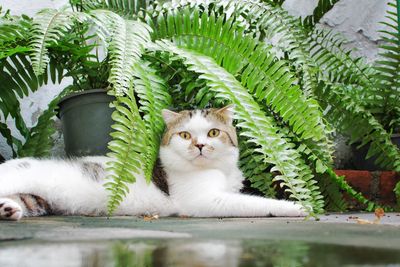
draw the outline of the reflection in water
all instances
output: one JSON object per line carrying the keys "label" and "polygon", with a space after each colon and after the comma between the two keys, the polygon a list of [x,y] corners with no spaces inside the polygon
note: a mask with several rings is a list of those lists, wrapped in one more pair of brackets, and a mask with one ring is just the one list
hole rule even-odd
{"label": "reflection in water", "polygon": [[159,267],[170,266],[221,266],[234,267],[239,266],[241,251],[240,243],[236,242],[212,241],[207,241],[169,240],[171,241],[158,243],[158,245],[146,243],[118,243],[113,245],[113,261],[115,267],[131,266],[140,267],[145,267],[155,266]]}
{"label": "reflection in water", "polygon": [[184,267],[189,266],[204,267],[225,266],[230,267],[263,266],[277,266],[281,267],[302,266],[322,266],[326,267],[335,266],[400,266],[400,251],[396,250],[309,243],[297,241],[247,240],[221,240],[167,239],[159,240],[145,240],[82,242],[58,243],[42,243],[6,245],[0,245],[0,266],[38,266],[42,267],[53,266],[94,267],[160,267],[169,266]]}
{"label": "reflection in water", "polygon": [[138,246],[130,245],[126,243],[117,243],[112,247],[114,266],[116,267],[139,266],[137,267],[154,266],[153,261],[153,256],[152,256],[154,249],[153,247],[145,246]]}
{"label": "reflection in water", "polygon": [[[291,241],[276,241],[254,240],[237,241],[183,240],[162,240],[164,241],[140,242],[120,242],[112,244],[106,250],[111,252],[107,260],[100,260],[92,255],[84,260],[91,261],[90,267],[107,266],[123,267],[132,266],[136,267],[193,266],[211,267],[218,266],[236,267],[257,266],[263,267],[268,266],[290,267],[301,266],[382,266],[400,266],[400,251],[369,248],[319,244]],[[95,250],[94,255],[100,255]]]}
{"label": "reflection in water", "polygon": [[308,260],[308,256],[307,258],[309,247],[307,244],[300,242],[289,242],[285,241],[279,242],[267,243],[261,240],[252,240],[250,241],[246,241],[242,244],[244,249],[243,253],[241,256],[241,262],[240,266],[283,266],[307,266]]}

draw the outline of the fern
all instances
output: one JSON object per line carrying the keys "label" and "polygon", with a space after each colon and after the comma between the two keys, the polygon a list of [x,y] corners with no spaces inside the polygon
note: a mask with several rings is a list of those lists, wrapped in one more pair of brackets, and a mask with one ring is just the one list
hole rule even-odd
{"label": "fern", "polygon": [[35,92],[43,83],[43,77],[37,77],[34,72],[30,61],[28,57],[24,55],[14,55],[9,57],[0,64],[3,66],[4,75],[4,79],[8,76],[12,81],[13,84],[8,87],[7,86],[8,90],[13,90],[20,97],[27,96],[30,91]]}
{"label": "fern", "polygon": [[170,96],[165,82],[157,75],[155,70],[150,67],[148,62],[141,62],[136,64],[134,69],[135,73],[134,86],[135,92],[138,94],[140,106],[139,111],[144,114],[143,119],[146,126],[146,148],[143,157],[143,164],[142,169],[148,182],[151,182],[154,165],[157,159],[161,137],[164,130],[164,122],[161,114],[161,110],[170,106],[172,100]]}
{"label": "fern", "polygon": [[57,42],[67,31],[71,30],[76,21],[84,21],[86,16],[82,13],[76,13],[71,11],[63,10],[60,11],[52,9],[44,9],[37,14],[33,19],[32,32],[32,38],[30,46],[32,47],[32,64],[34,72],[38,75],[42,74],[50,60],[48,53],[48,46],[53,43]]}
{"label": "fern", "polygon": [[[154,165],[158,155],[159,144],[164,127],[163,120],[161,116],[161,110],[169,106],[171,99],[167,91],[165,83],[146,62],[140,62],[134,66],[134,70],[135,76],[133,82],[134,87],[124,96],[119,96],[116,105],[116,110],[113,114],[112,117],[116,123],[111,127],[116,131],[111,134],[114,140],[109,143],[109,148],[112,152],[108,154],[114,160],[108,163],[109,169],[113,174],[107,179],[111,180],[104,186],[112,193],[108,203],[109,214],[111,214],[122,201],[122,197],[130,190],[127,184],[135,182],[135,175],[142,171],[149,182],[153,172]],[[137,107],[134,92],[138,95],[141,106]],[[140,113],[145,114],[142,120]]]}
{"label": "fern", "polygon": [[319,0],[317,5],[313,12],[313,14],[306,17],[303,22],[307,27],[312,27],[316,25],[314,24],[317,24],[323,16],[325,14],[330,10],[334,7],[333,6],[340,0]]}
{"label": "fern", "polygon": [[111,68],[109,80],[115,90],[117,95],[121,95],[128,90],[129,86],[132,81],[134,73],[133,68],[134,64],[139,60],[142,53],[143,45],[150,40],[150,28],[146,25],[140,22],[128,20],[125,20],[118,15],[110,11],[102,10],[93,10],[90,14],[101,30],[100,35],[107,43],[110,57],[110,62]]}
{"label": "fern", "polygon": [[377,60],[375,68],[377,72],[375,77],[378,82],[376,84],[376,90],[374,90],[373,95],[376,101],[372,105],[373,110],[379,109],[376,115],[380,117],[386,129],[400,129],[400,109],[398,104],[400,100],[400,23],[398,17],[399,3],[394,1],[393,3],[389,3],[389,8],[386,16],[389,20],[389,22],[383,22],[384,25],[388,26],[388,30],[382,32],[382,38],[385,42],[380,48],[379,59]]}
{"label": "fern", "polygon": [[159,49],[163,51],[169,51],[184,59],[189,69],[202,74],[200,78],[205,79],[210,89],[217,93],[217,97],[233,101],[239,122],[237,125],[241,130],[239,135],[247,137],[250,143],[254,143],[260,146],[256,151],[264,155],[264,162],[268,162],[274,165],[271,171],[278,171],[280,175],[275,176],[274,180],[282,182],[282,185],[287,187],[286,191],[290,193],[292,198],[298,201],[311,212],[313,208],[318,214],[323,208],[323,202],[310,170],[304,163],[299,156],[278,132],[272,118],[266,117],[251,95],[240,84],[233,76],[217,65],[214,61],[209,58],[193,52],[176,47],[171,43],[165,42],[157,42],[155,49]]}
{"label": "fern", "polygon": [[57,105],[61,98],[73,90],[73,86],[68,86],[60,92],[49,104],[47,109],[39,116],[38,121],[34,127],[30,129],[29,134],[26,139],[24,145],[19,149],[18,154],[19,157],[44,157],[49,156],[49,152],[53,146],[53,142],[51,138],[56,131],[54,127],[54,118],[57,113]]}
{"label": "fern", "polygon": [[[329,211],[342,211],[346,210],[348,205],[343,197],[341,190],[343,186],[344,187],[348,185],[344,180],[343,177],[339,177],[333,172],[326,172],[323,174],[316,175],[316,180],[321,191],[321,193],[324,197],[325,203],[325,209]],[[351,186],[346,188],[352,190]],[[342,185],[343,182],[345,186]]]}
{"label": "fern", "polygon": [[11,149],[12,151],[13,157],[17,157],[17,153],[15,147],[16,145],[17,149],[18,151],[21,146],[22,148],[22,142],[14,137],[13,137],[9,128],[8,129],[8,125],[2,122],[0,122],[0,134],[5,138],[7,143]]}
{"label": "fern", "polygon": [[269,2],[275,4],[275,5],[280,6],[284,3],[285,0],[266,0],[264,1]]}
{"label": "fern", "polygon": [[322,78],[333,83],[338,83],[351,84],[364,87],[374,87],[375,80],[373,79],[374,71],[371,66],[365,64],[360,56],[355,58],[351,55],[351,50],[344,48],[345,40],[337,34],[332,31],[329,31],[321,29],[315,29],[310,35],[309,39],[311,55],[313,59],[318,67],[320,78]]}
{"label": "fern", "polygon": [[[28,96],[30,92],[36,91],[42,84],[47,82],[48,71],[39,77],[34,73],[30,59],[26,56],[31,50],[28,39],[32,26],[32,20],[25,16],[19,17],[6,17],[0,21],[0,46],[2,51],[0,57],[0,83],[5,87],[0,93],[0,109],[5,119],[9,116],[13,117],[16,127],[25,140],[30,136],[31,132],[26,126],[24,121],[20,113],[19,98]],[[22,149],[22,142],[16,138],[11,136],[10,129],[6,130],[7,125],[3,125],[2,135],[5,136],[13,151],[13,155],[16,156],[18,151]],[[52,75],[55,71],[49,71]]]}
{"label": "fern", "polygon": [[248,23],[256,26],[248,28],[254,33],[260,32],[264,34],[263,40],[269,43],[273,40],[272,44],[274,49],[286,54],[291,64],[297,72],[297,76],[302,89],[305,95],[312,96],[314,87],[316,86],[316,76],[314,63],[309,54],[307,37],[309,33],[302,28],[299,20],[291,16],[281,7],[266,2],[262,2],[255,0],[248,0],[238,1],[226,0],[227,4],[226,11],[230,7],[235,9],[237,13],[244,17]]}
{"label": "fern", "polygon": [[150,3],[155,1],[143,0],[101,0],[100,2],[108,9],[126,16],[131,16],[135,15],[139,13],[139,11],[146,9],[150,4]]}
{"label": "fern", "polygon": [[[380,123],[373,117],[371,113],[366,110],[359,105],[350,97],[344,92],[343,85],[336,85],[326,84],[321,86],[320,99],[324,99],[320,103],[327,111],[327,118],[337,127],[350,135],[351,141],[355,141],[362,140],[362,145],[369,143],[371,143],[367,157],[377,156],[376,163],[383,167],[393,170],[400,171],[400,152],[398,148],[391,143],[389,134],[385,131]],[[347,119],[352,117],[352,120]]]}
{"label": "fern", "polygon": [[112,113],[112,118],[115,123],[111,126],[114,130],[111,134],[113,140],[107,145],[111,152],[107,154],[112,160],[107,163],[108,169],[111,173],[107,178],[108,181],[103,185],[110,193],[108,204],[109,215],[115,210],[129,191],[129,187],[125,184],[136,182],[135,176],[140,173],[143,158],[142,154],[146,152],[146,127],[140,116],[136,101],[134,94],[133,87],[122,96],[116,96],[117,100],[113,104],[116,110]]}
{"label": "fern", "polygon": [[[7,58],[0,60],[0,82],[4,87],[4,89],[0,90],[0,111],[2,112],[5,120],[9,115],[14,119],[15,125],[23,137],[26,138],[29,134],[29,129],[27,128],[20,112],[20,108],[19,99],[29,94],[30,91],[35,91],[41,83],[43,81],[35,76],[29,61],[24,55],[13,54]],[[10,131],[2,130],[2,135],[6,137],[9,142],[13,140],[13,145],[16,145],[18,149],[20,149],[21,141],[13,137],[11,138],[8,133]],[[17,156],[13,146],[11,146],[13,151],[14,156]]]}
{"label": "fern", "polygon": [[240,160],[239,165],[246,179],[250,181],[253,188],[257,189],[261,192],[267,197],[275,197],[275,192],[273,188],[273,175],[269,172],[270,166],[267,164],[258,164],[263,161],[264,155],[253,151],[258,147],[242,140],[245,138],[241,138],[240,146]]}
{"label": "fern", "polygon": [[26,16],[17,17],[15,16],[11,16],[8,14],[6,14],[2,17],[0,17],[0,59],[6,58],[15,54],[25,53],[31,50],[27,45],[28,34],[29,34],[31,27],[31,19]]}

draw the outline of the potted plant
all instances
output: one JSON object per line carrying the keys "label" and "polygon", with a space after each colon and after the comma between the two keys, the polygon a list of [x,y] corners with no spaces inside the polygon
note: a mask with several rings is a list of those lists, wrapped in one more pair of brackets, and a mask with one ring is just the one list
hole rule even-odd
{"label": "potted plant", "polygon": [[[269,195],[274,194],[276,186],[284,189],[287,197],[298,201],[312,213],[319,213],[326,209],[344,210],[346,206],[341,195],[341,189],[365,205],[369,211],[378,206],[350,187],[333,169],[331,132],[333,128],[363,142],[372,141],[372,154],[377,155],[381,165],[400,171],[400,151],[388,139],[389,135],[371,113],[352,96],[370,77],[371,67],[350,56],[336,36],[315,26],[322,14],[335,4],[320,0],[313,15],[304,21],[291,17],[281,7],[282,1],[210,1],[191,3],[180,1],[161,3],[154,1],[143,5],[140,11],[128,1],[99,1],[73,2],[74,11],[46,10],[33,19],[32,34],[28,47],[36,77],[46,76],[45,68],[55,72],[57,64],[52,64],[52,49],[68,34],[90,24],[105,45],[108,59],[110,92],[115,96],[112,140],[109,145],[111,161],[109,167],[113,174],[106,186],[110,191],[109,210],[114,210],[127,190],[125,183],[134,182],[136,173],[141,169],[150,180],[164,124],[161,117],[161,109],[172,105],[180,107],[205,107],[231,103],[235,104],[235,120],[241,143],[241,167],[252,186]],[[275,37],[279,40],[272,50],[267,43]],[[16,74],[22,77],[20,68]],[[385,73],[376,68],[376,73]],[[114,12],[124,15],[124,19]]]}
{"label": "potted plant", "polygon": [[[4,69],[9,68],[11,73],[4,72],[3,80],[10,82],[10,92],[16,106],[3,110],[6,117],[10,113],[19,123],[18,128],[26,139],[25,144],[13,137],[5,126],[2,132],[13,149],[14,155],[25,156],[44,156],[46,148],[35,152],[29,144],[38,145],[35,129],[46,136],[46,131],[41,131],[51,118],[50,114],[55,114],[56,110],[62,122],[66,153],[70,156],[97,155],[105,154],[107,150],[107,144],[111,139],[110,135],[112,122],[110,105],[116,98],[107,92],[110,88],[110,69],[113,68],[115,85],[121,90],[129,86],[130,79],[126,79],[128,71],[115,74],[117,68],[122,68],[123,60],[130,60],[135,59],[135,54],[123,59],[119,58],[118,49],[118,44],[112,41],[104,40],[101,47],[99,37],[112,38],[118,22],[125,22],[122,18],[111,12],[103,11],[88,13],[78,11],[78,7],[71,2],[71,9],[54,10],[48,9],[42,10],[32,19],[25,16],[20,17],[10,16],[8,12],[3,16],[2,27],[10,35],[5,37],[3,43],[8,50],[4,49],[3,57]],[[29,90],[35,91],[39,85],[47,82],[49,75],[54,83],[68,77],[72,78],[72,84],[66,88],[52,101],[36,127],[30,132],[26,129],[18,109],[19,104],[14,93],[20,96],[28,94]],[[143,37],[131,37],[136,39],[129,45],[134,46],[133,52],[140,50],[140,42],[146,38],[146,32],[142,31]],[[12,78],[13,71],[23,73],[23,68],[27,69],[29,76],[23,75],[16,80]],[[112,51],[101,58],[101,49],[109,45]],[[19,60],[24,64],[11,65]],[[54,131],[47,131],[48,136]],[[126,77],[116,77],[121,74]],[[26,56],[30,54],[30,61]],[[36,140],[30,141],[34,136]],[[41,136],[41,140],[47,137]]]}
{"label": "potted plant", "polygon": [[107,145],[111,140],[110,136],[112,121],[111,116],[113,109],[109,106],[116,99],[107,93],[110,86],[108,80],[110,69],[109,58],[99,59],[98,45],[94,44],[88,44],[91,40],[85,36],[86,32],[79,33],[71,32],[55,45],[49,46],[49,54],[51,61],[56,62],[58,67],[64,70],[63,77],[72,77],[72,86],[68,88],[70,92],[59,100],[58,105],[58,116],[61,120],[66,156],[104,155],[108,152]]}

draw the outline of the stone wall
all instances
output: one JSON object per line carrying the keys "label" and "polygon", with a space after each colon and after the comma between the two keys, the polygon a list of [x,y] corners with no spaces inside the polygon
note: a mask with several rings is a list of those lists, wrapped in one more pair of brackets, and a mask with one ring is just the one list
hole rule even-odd
{"label": "stone wall", "polygon": [[[361,55],[365,57],[367,61],[373,61],[377,56],[378,51],[377,46],[380,43],[378,30],[382,29],[382,25],[378,23],[384,19],[387,1],[379,0],[364,0],[360,1],[350,0],[340,0],[330,12],[325,15],[321,22],[321,26],[333,29],[343,34],[349,41],[346,46],[357,49],[356,55]],[[48,85],[22,100],[22,113],[26,121],[28,128],[35,124],[39,115],[46,107],[48,103],[61,89],[71,82],[66,80],[60,85]],[[68,0],[43,0],[39,1],[23,0],[0,0],[0,4],[5,9],[10,9],[14,15],[22,14],[33,15],[39,10],[46,7],[58,8],[66,4]],[[283,5],[292,15],[305,16],[311,13],[318,0],[287,0]],[[343,145],[343,141],[339,141],[337,158],[339,163],[344,162],[350,157],[350,153],[346,146]],[[59,156],[64,155],[61,135],[58,133],[55,137],[57,141],[52,155]],[[3,137],[0,135],[0,154],[7,158],[11,158],[11,152]],[[16,131],[10,119],[7,123]]]}

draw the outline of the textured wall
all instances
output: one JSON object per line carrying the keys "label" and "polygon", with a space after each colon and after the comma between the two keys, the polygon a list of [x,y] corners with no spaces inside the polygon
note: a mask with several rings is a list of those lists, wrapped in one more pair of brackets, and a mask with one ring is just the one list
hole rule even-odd
{"label": "textured wall", "polygon": [[[321,26],[332,29],[341,33],[345,36],[348,41],[347,46],[358,50],[354,54],[358,56],[364,56],[369,62],[377,58],[377,46],[380,41],[378,31],[384,29],[384,26],[378,22],[386,20],[385,15],[388,1],[384,0],[341,0],[321,19]],[[311,14],[318,1],[316,0],[286,0],[283,6],[288,10],[290,14],[298,16],[305,16]]]}
{"label": "textured wall", "polygon": [[[374,60],[377,55],[377,45],[379,42],[379,37],[378,30],[383,28],[378,22],[384,19],[387,1],[381,0],[364,0],[360,1],[352,0],[341,0],[331,11],[324,16],[321,26],[331,28],[342,33],[349,41],[347,46],[358,49],[357,55],[362,55],[369,61]],[[22,101],[22,113],[29,127],[35,124],[38,116],[43,109],[45,109],[50,99],[60,91],[60,89],[67,85],[70,81],[63,81],[62,85],[48,85],[38,91]],[[59,8],[68,2],[67,0],[42,0],[38,1],[26,0],[0,0],[0,4],[5,9],[11,9],[13,14],[19,15],[23,13],[30,15],[35,14],[37,10],[47,7]],[[284,7],[293,15],[304,16],[311,13],[318,0],[288,0],[284,3]],[[11,158],[11,151],[5,143],[4,138],[0,136],[0,154],[7,158]],[[349,152],[343,144],[339,142],[339,151],[338,155],[339,161],[344,161],[350,156]],[[64,154],[62,148],[62,140],[59,135],[56,136],[57,142],[53,154],[61,156]],[[7,122],[14,128],[11,121]]]}

